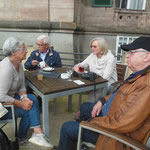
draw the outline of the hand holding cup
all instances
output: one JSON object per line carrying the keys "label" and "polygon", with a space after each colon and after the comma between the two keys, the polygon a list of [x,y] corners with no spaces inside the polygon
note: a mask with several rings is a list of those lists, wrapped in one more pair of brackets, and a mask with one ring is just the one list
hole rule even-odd
{"label": "hand holding cup", "polygon": [[43,61],[39,62],[39,64],[40,68],[44,68],[46,65],[45,61]]}

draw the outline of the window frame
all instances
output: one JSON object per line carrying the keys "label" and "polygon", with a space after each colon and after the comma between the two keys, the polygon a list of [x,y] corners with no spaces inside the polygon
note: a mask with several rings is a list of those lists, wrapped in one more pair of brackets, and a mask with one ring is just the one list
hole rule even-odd
{"label": "window frame", "polygon": [[[123,62],[124,64],[125,60],[125,59],[123,51],[121,49],[120,45],[127,44],[128,44],[132,42],[137,38],[139,37],[133,36],[135,37],[129,36],[117,36],[116,39],[116,57],[117,63],[119,63]],[[124,40],[120,41],[121,37],[123,39]],[[120,54],[118,51],[120,47]],[[120,57],[117,57],[118,56]]]}
{"label": "window frame", "polygon": [[[145,10],[146,8],[146,4],[147,0],[143,0],[143,4],[141,9],[137,9],[137,7],[136,5],[136,8],[132,9],[130,8],[131,6],[131,2],[134,0],[127,0],[127,5],[125,9],[134,10]],[[121,9],[125,7],[122,7],[122,4],[123,0],[120,0],[120,2],[119,7],[117,7],[115,8],[120,8]],[[135,4],[139,4],[138,3],[139,0],[137,0],[137,3]]]}
{"label": "window frame", "polygon": [[[141,9],[137,9],[137,5],[139,0],[136,0],[136,8],[133,10],[145,10],[146,2],[146,0],[143,0],[143,4]],[[127,5],[127,9],[132,9],[130,8],[131,6],[131,1],[134,1],[132,0],[128,0]]]}
{"label": "window frame", "polygon": [[109,5],[105,5],[95,4],[95,1],[97,0],[92,0],[92,7],[112,7],[112,0],[110,0],[110,4]]}

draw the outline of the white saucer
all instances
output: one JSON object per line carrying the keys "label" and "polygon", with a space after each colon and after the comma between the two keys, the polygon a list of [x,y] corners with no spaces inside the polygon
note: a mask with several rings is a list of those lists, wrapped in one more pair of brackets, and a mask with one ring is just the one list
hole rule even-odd
{"label": "white saucer", "polygon": [[89,71],[85,70],[82,72],[78,72],[79,74],[88,73],[88,72]]}
{"label": "white saucer", "polygon": [[71,76],[67,73],[62,73],[61,76],[62,79],[69,79],[70,77]]}
{"label": "white saucer", "polygon": [[51,67],[46,67],[42,69],[44,70],[42,71],[48,71],[46,72],[50,71],[53,71],[55,69]]}

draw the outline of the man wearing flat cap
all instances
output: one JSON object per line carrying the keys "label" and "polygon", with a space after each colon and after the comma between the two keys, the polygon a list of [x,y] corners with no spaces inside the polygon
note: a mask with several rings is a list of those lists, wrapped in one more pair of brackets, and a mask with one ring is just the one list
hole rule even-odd
{"label": "man wearing flat cap", "polygon": [[[147,140],[150,135],[150,37],[140,37],[130,44],[126,45],[121,45],[122,50],[126,51],[126,57],[128,66],[133,72],[120,86],[117,91],[112,94],[98,100],[96,104],[94,103],[85,103],[81,105],[80,112],[80,120],[90,120],[90,124],[94,124],[112,131],[126,135],[133,139],[145,144]],[[119,142],[104,135],[100,135],[97,133],[91,131],[83,130],[82,140],[91,143],[96,144],[95,150],[120,150],[124,149],[125,150],[130,149],[129,147]],[[76,150],[77,139],[78,139],[79,122],[71,121],[63,124],[60,135],[60,139],[58,147],[53,149],[57,150]]]}

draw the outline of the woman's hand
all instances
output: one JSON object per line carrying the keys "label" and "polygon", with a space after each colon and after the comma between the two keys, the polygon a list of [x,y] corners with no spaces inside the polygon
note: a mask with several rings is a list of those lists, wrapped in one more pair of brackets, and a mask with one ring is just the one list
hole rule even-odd
{"label": "woman's hand", "polygon": [[30,110],[32,108],[33,102],[28,98],[23,98],[21,102],[22,102],[22,108],[25,110]]}
{"label": "woman's hand", "polygon": [[99,100],[94,106],[92,112],[92,117],[95,117],[99,115],[102,108],[102,104]]}
{"label": "woman's hand", "polygon": [[75,65],[73,69],[75,70],[73,71],[79,72],[79,65]]}

